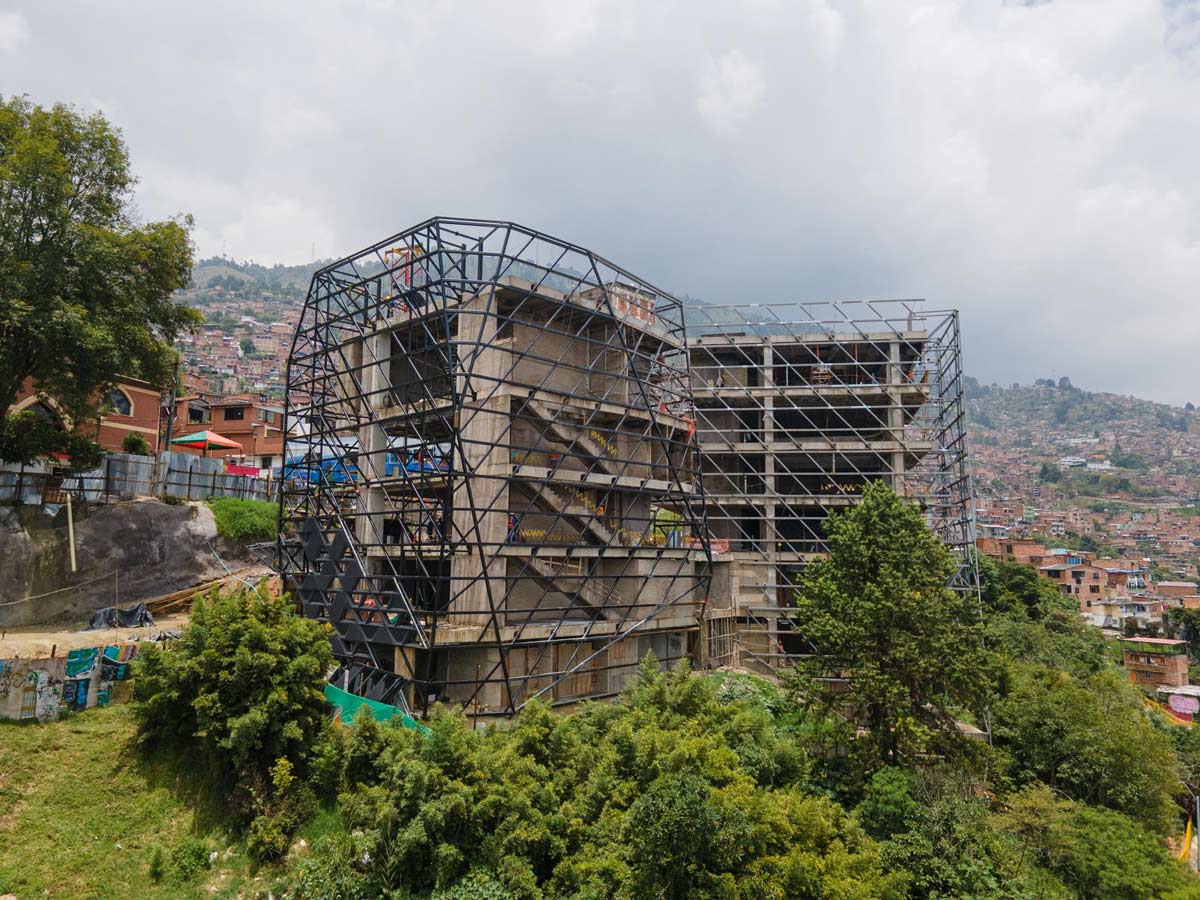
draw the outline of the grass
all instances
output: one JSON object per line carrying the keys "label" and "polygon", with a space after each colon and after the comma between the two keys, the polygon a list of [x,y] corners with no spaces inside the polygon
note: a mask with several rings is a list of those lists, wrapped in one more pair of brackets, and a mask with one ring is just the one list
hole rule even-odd
{"label": "grass", "polygon": [[[224,829],[219,812],[204,797],[211,797],[186,766],[173,766],[166,760],[143,761],[131,744],[136,729],[130,707],[122,704],[92,709],[46,725],[0,722],[0,894],[11,893],[18,897],[123,898],[224,898],[278,895],[278,869],[254,870],[242,844]],[[161,880],[153,880],[150,873],[157,854],[162,870]],[[331,823],[319,819],[314,826],[327,831]],[[209,868],[208,855],[215,850],[219,857]]]}
{"label": "grass", "polygon": [[256,500],[222,497],[210,498],[207,502],[214,515],[219,536],[236,541],[266,541],[275,539],[278,534],[278,506],[274,503]]}

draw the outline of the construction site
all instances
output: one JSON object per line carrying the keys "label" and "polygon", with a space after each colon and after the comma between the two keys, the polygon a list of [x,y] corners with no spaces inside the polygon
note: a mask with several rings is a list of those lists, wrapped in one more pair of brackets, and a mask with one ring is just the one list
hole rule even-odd
{"label": "construction site", "polygon": [[923,509],[927,523],[960,561],[952,587],[960,591],[975,591],[977,578],[971,553],[974,537],[961,385],[961,356],[957,312],[926,311],[920,301],[894,300],[733,306],[692,305],[688,310],[689,359],[710,544],[728,551],[714,557],[713,602],[708,618],[708,660],[768,675],[809,652],[802,626],[788,612],[805,561],[824,552],[824,523],[830,513],[853,504],[866,484],[880,480]]}
{"label": "construction site", "polygon": [[976,583],[966,550],[973,538],[965,455],[957,313],[926,312],[918,301],[732,307],[688,304],[583,248],[511,223],[437,217],[317,271],[298,327],[288,367],[287,454],[280,504],[287,528],[276,561],[306,615],[329,623],[339,668],[332,680],[340,689],[420,715],[436,702],[452,703],[479,717],[511,715],[536,696],[558,707],[615,695],[649,651],[664,665],[735,666],[770,674],[804,651],[803,625],[789,617],[790,596],[805,560],[822,551],[823,519],[852,502],[864,484],[880,478],[922,507],[928,522],[963,560],[954,588],[971,591]]}

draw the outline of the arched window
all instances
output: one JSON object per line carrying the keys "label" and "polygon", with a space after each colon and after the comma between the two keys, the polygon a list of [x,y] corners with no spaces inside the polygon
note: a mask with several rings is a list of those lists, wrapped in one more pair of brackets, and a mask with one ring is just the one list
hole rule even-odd
{"label": "arched window", "polygon": [[132,403],[128,396],[121,389],[114,388],[107,397],[108,403],[116,414],[127,416],[132,415]]}
{"label": "arched window", "polygon": [[45,419],[53,423],[58,431],[64,430],[63,424],[59,414],[45,402],[38,401],[26,408],[26,411]]}

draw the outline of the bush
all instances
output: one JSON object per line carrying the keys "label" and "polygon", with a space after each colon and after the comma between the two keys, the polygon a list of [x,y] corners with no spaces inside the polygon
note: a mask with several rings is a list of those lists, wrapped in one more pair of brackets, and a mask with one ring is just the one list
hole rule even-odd
{"label": "bush", "polygon": [[1124,813],[1149,831],[1164,835],[1172,831],[1179,814],[1174,798],[1178,788],[1178,763],[1169,737],[1154,726],[1146,713],[1141,693],[1114,671],[1104,671],[1086,678],[1073,678],[1065,673],[1035,665],[1014,665],[1010,673],[1011,689],[1006,697],[992,708],[995,740],[1007,763],[1002,772],[1017,786],[1038,780],[1071,798]]}
{"label": "bush", "polygon": [[251,855],[260,860],[278,860],[285,855],[295,830],[315,815],[317,808],[315,795],[308,785],[296,779],[292,773],[294,767],[288,759],[280,757],[271,771],[271,788],[268,792],[256,794],[254,801],[258,814],[251,822],[247,836],[247,845]]}
{"label": "bush", "polygon": [[288,884],[289,896],[295,900],[373,900],[380,897],[380,892],[373,889],[372,880],[364,873],[357,870],[353,862],[355,855],[348,839],[340,840],[326,838],[313,844],[312,852],[297,862],[291,873]]}
{"label": "bush", "polygon": [[184,840],[171,851],[171,871],[172,879],[178,882],[186,882],[191,880],[199,873],[209,867],[209,849],[203,841],[195,838],[190,838]]}
{"label": "bush", "polygon": [[151,881],[156,883],[160,881],[165,873],[165,856],[162,848],[160,846],[154,848],[150,861],[148,873]]}
{"label": "bush", "polygon": [[271,502],[226,497],[210,498],[207,502],[215,517],[218,534],[222,537],[235,541],[267,541],[275,539],[278,535],[278,506]]}
{"label": "bush", "polygon": [[452,887],[443,891],[437,891],[432,894],[430,900],[516,900],[513,894],[506,889],[492,874],[484,870],[474,869]]}
{"label": "bush", "polygon": [[137,432],[129,432],[122,441],[122,448],[124,452],[129,454],[146,456],[151,455],[151,449],[149,444],[143,435]]}
{"label": "bush", "polygon": [[808,794],[804,753],[756,700],[720,700],[718,679],[692,676],[685,666],[665,675],[648,656],[636,686],[614,705],[591,704],[571,716],[559,716],[538,701],[528,704],[512,724],[477,733],[458,711],[435,714],[428,736],[391,724],[357,719],[344,748],[340,806],[347,827],[366,841],[351,860],[364,858],[377,896],[398,890],[440,898],[520,898],[728,897],[732,900],[788,896],[889,897],[898,879],[880,869],[877,846],[837,803]]}
{"label": "bush", "polygon": [[[179,640],[164,648],[149,647],[141,651],[135,664],[134,709],[142,748],[164,747],[200,758],[223,791],[231,814],[242,825],[261,815],[276,819],[276,826],[289,834],[312,805],[292,783],[293,774],[307,776],[309,760],[320,755],[330,729],[323,689],[333,655],[321,624],[293,615],[289,598],[267,598],[250,591],[222,592],[215,588],[197,601]],[[264,851],[278,843],[263,824],[257,837]]]}

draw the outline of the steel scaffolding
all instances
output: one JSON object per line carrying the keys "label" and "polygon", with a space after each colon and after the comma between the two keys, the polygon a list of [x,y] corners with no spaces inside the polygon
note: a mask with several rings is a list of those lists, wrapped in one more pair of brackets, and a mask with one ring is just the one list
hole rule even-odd
{"label": "steel scaffolding", "polygon": [[455,702],[480,715],[511,714],[535,696],[560,704],[616,693],[649,649],[665,662],[705,654],[699,628],[705,617],[711,574],[682,303],[672,296],[587,250],[511,223],[436,217],[322,269],[313,278],[288,362],[284,480],[279,565],[307,616],[328,622],[339,663],[338,687],[420,713],[435,701]]}
{"label": "steel scaffolding", "polygon": [[921,301],[897,300],[730,306],[689,305],[686,310],[692,380],[714,565],[713,602],[709,609],[710,659],[769,672],[808,652],[802,625],[788,614],[798,577],[807,559],[824,551],[824,522],[831,511],[848,507],[867,483],[880,479],[923,508],[929,525],[960,560],[951,587],[964,593],[978,590],[973,552],[974,530],[965,442],[958,312],[926,310]]}

